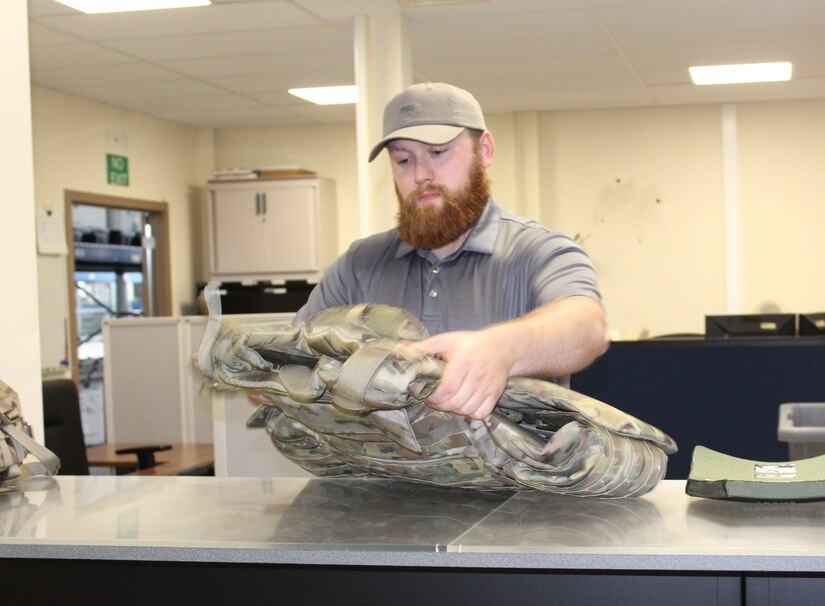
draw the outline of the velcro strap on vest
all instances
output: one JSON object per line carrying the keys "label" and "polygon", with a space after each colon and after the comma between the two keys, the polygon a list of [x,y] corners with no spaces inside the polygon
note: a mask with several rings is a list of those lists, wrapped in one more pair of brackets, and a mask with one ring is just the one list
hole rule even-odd
{"label": "velcro strap on vest", "polygon": [[2,425],[2,431],[8,435],[41,462],[50,474],[54,474],[58,471],[60,464],[59,458],[51,451],[38,443],[27,434],[12,424]]}
{"label": "velcro strap on vest", "polygon": [[347,410],[358,411],[374,410],[375,408],[364,404],[364,396],[368,391],[375,375],[382,366],[391,352],[384,349],[365,347],[356,352],[344,363],[339,376],[331,390],[335,403]]}

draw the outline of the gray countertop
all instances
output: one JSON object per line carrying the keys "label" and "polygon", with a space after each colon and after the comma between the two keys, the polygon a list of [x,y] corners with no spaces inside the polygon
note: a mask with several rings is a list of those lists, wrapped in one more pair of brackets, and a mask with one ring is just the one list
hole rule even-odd
{"label": "gray countertop", "polygon": [[62,476],[21,481],[18,490],[0,492],[0,557],[333,565],[516,568],[574,570],[825,572],[825,503],[740,503],[686,497],[683,481],[665,481],[643,498],[619,500],[567,497],[535,492],[484,493],[436,488],[377,479],[234,478],[93,476],[87,477]]}

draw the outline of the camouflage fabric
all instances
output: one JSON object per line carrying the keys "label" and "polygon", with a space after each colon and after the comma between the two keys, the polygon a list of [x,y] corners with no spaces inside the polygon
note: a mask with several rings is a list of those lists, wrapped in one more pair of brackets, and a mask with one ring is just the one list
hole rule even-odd
{"label": "camouflage fabric", "polygon": [[18,394],[4,382],[0,379],[0,482],[22,476],[23,462],[28,452],[37,457],[45,467],[48,474],[56,473],[59,466],[59,460],[53,453],[33,440],[30,435],[30,429],[21,416]]}
{"label": "camouflage fabric", "polygon": [[430,409],[423,401],[437,386],[443,363],[401,343],[428,336],[417,319],[399,308],[368,304],[327,309],[303,324],[247,323],[219,319],[214,298],[206,294],[212,305],[210,321],[198,357],[199,368],[220,389],[245,389],[259,406],[248,424],[265,426],[275,446],[291,460],[318,476],[378,476],[436,485],[487,490],[532,489],[564,494],[620,497],[641,495],[652,489],[665,474],[667,455],[677,449],[674,441],[663,432],[608,405],[549,382],[527,378],[512,378],[493,412],[480,421]]}

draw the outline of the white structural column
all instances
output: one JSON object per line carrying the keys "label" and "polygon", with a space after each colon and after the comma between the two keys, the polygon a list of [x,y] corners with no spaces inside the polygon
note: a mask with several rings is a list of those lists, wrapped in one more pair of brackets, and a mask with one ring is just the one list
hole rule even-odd
{"label": "white structural column", "polygon": [[3,58],[0,79],[4,83],[3,94],[0,98],[0,113],[4,116],[3,139],[0,145],[0,180],[3,184],[3,192],[0,198],[0,225],[2,229],[0,240],[0,284],[3,290],[0,296],[0,378],[14,389],[20,397],[24,417],[34,430],[35,438],[42,443],[42,405],[39,312],[36,245],[32,129],[29,68],[27,0],[1,0],[0,5],[0,54]]}
{"label": "white structural column", "polygon": [[412,83],[412,74],[407,19],[401,14],[383,16],[361,16],[356,18],[354,30],[354,48],[355,78],[359,91],[359,99],[356,114],[360,227],[360,236],[364,236],[391,228],[394,224],[397,206],[389,164],[385,152],[371,163],[366,162],[370,149],[382,136],[383,109],[386,104],[392,97]]}
{"label": "white structural column", "polygon": [[540,195],[541,183],[540,156],[541,152],[539,130],[539,112],[520,112],[515,114],[516,166],[516,176],[517,198],[520,202],[521,207],[516,211],[529,218],[543,223]]}
{"label": "white structural column", "polygon": [[738,166],[737,117],[735,104],[723,104],[721,110],[723,191],[724,219],[725,261],[726,273],[726,313],[731,314],[741,313],[741,288],[740,267]]}

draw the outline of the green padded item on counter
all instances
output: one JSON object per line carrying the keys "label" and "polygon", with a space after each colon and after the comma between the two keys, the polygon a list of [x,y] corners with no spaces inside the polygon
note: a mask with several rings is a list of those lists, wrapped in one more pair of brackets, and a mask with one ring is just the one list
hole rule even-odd
{"label": "green padded item on counter", "polygon": [[825,455],[802,460],[782,462],[758,462],[735,457],[701,446],[696,446],[692,455],[691,467],[685,491],[690,496],[729,500],[766,502],[779,501],[785,502],[825,500]]}

